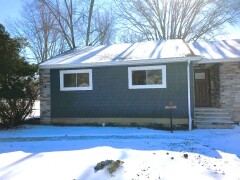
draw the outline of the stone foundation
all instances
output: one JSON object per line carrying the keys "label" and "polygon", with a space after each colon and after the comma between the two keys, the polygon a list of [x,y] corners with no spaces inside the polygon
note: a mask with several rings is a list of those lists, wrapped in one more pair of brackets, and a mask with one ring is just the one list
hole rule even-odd
{"label": "stone foundation", "polygon": [[219,68],[220,80],[220,106],[228,111],[234,122],[240,122],[240,62],[233,62],[231,63],[222,63]]}
{"label": "stone foundation", "polygon": [[50,70],[48,69],[40,69],[40,123],[43,124],[51,124],[51,99],[50,82]]}

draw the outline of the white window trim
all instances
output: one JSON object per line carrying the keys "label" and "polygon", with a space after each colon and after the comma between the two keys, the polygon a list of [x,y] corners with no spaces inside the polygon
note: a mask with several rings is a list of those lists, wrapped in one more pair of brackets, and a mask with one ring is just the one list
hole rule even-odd
{"label": "white window trim", "polygon": [[[157,66],[144,66],[132,67],[128,67],[128,83],[129,89],[144,89],[161,88],[165,88],[167,87],[166,82],[166,65],[161,65]],[[162,70],[162,84],[156,85],[157,84],[149,85],[132,85],[132,72],[138,70],[159,70],[157,69]]]}
{"label": "white window trim", "polygon": [[[92,78],[92,69],[85,69],[81,70],[60,70],[60,91],[70,91],[91,90],[93,89]],[[88,73],[89,75],[89,86],[87,87],[64,87],[64,74],[73,74],[75,73]]]}

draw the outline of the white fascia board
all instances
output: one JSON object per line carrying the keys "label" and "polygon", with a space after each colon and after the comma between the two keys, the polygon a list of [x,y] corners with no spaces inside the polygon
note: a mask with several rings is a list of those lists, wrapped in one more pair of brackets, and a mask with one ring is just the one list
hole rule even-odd
{"label": "white fascia board", "polygon": [[238,58],[234,58],[220,59],[210,59],[204,58],[200,61],[196,63],[200,64],[205,64],[216,63],[220,63],[235,62],[240,62],[240,57]]}
{"label": "white fascia board", "polygon": [[198,61],[202,60],[202,57],[198,56],[192,56],[194,57],[189,56],[187,57],[168,58],[154,59],[136,60],[130,60],[111,62],[113,61],[108,62],[94,63],[89,63],[71,64],[50,64],[43,65],[45,64],[40,64],[39,67],[41,69],[52,69],[71,68],[77,68],[94,67],[99,67],[110,66],[114,66],[133,65],[138,65],[157,64],[171,63],[184,62],[188,62],[188,60],[193,61]]}

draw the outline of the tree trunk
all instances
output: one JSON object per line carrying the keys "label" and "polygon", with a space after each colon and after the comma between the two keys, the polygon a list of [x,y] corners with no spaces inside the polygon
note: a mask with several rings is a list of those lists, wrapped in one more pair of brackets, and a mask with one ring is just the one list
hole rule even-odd
{"label": "tree trunk", "polygon": [[89,46],[90,36],[91,25],[91,21],[93,10],[94,4],[94,0],[91,0],[89,11],[88,22],[87,30],[86,41],[86,46]]}

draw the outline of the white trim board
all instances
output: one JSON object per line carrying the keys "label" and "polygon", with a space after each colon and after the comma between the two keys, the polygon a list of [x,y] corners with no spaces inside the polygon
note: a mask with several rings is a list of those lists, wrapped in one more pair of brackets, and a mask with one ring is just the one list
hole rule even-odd
{"label": "white trim board", "polygon": [[203,58],[202,60],[197,63],[199,64],[203,64],[218,63],[227,63],[236,62],[240,62],[240,58],[235,58],[221,59],[211,59]]}
{"label": "white trim board", "polygon": [[[128,85],[129,89],[145,89],[162,88],[166,88],[167,84],[166,86],[166,65],[161,65],[157,66],[140,66],[132,67],[128,67]],[[136,70],[162,70],[162,84],[143,85],[133,85],[132,82],[132,72]]]}
{"label": "white trim board", "polygon": [[[93,90],[92,75],[92,69],[83,69],[79,70],[60,70],[60,91],[76,91],[89,90]],[[89,75],[89,86],[85,87],[64,87],[64,74],[73,74],[75,73],[88,73]]]}

